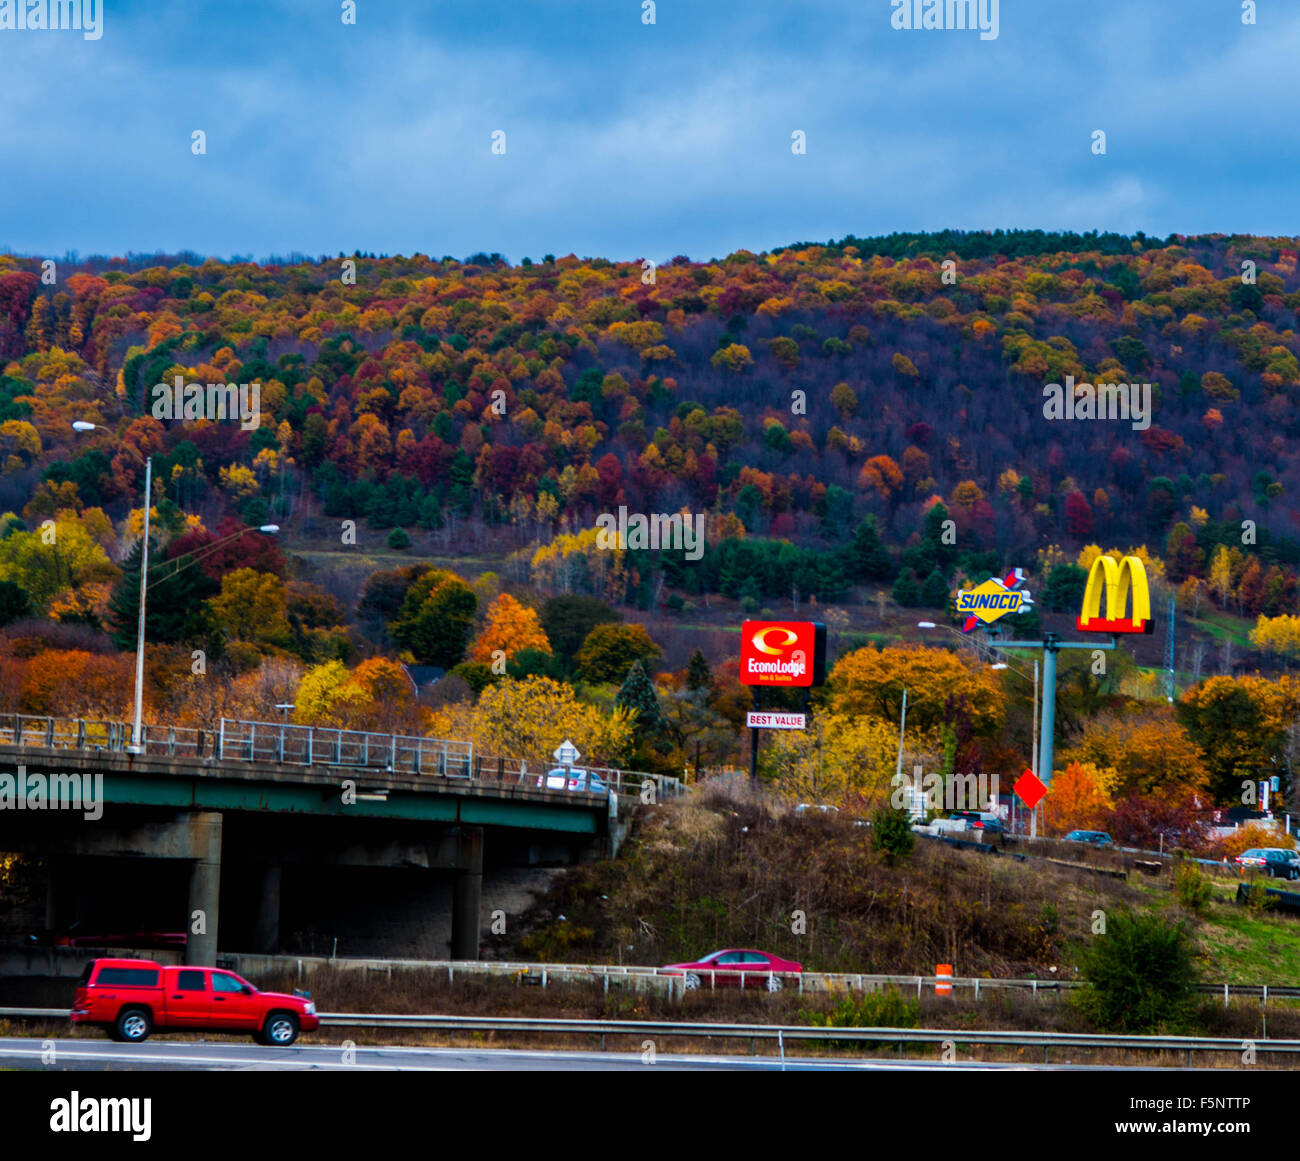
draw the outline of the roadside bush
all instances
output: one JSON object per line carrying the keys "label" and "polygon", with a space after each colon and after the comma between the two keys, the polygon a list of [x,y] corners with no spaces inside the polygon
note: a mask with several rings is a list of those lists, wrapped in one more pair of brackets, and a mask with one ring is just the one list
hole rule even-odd
{"label": "roadside bush", "polygon": [[1146,1032],[1181,1022],[1189,1015],[1195,996],[1193,989],[1198,980],[1190,936],[1182,923],[1171,924],[1160,914],[1116,915],[1109,918],[1105,934],[1094,935],[1081,954],[1080,968],[1085,984],[1077,1001],[1086,1015],[1101,1029],[1125,1032]]}
{"label": "roadside bush", "polygon": [[897,988],[891,987],[879,992],[866,992],[861,997],[847,996],[828,1013],[808,1013],[808,1021],[812,1026],[827,1027],[888,1027],[919,1028],[919,1005],[917,1001],[905,999]]}
{"label": "roadside bush", "polygon": [[1213,888],[1209,877],[1202,873],[1194,863],[1184,860],[1178,864],[1175,876],[1175,893],[1181,905],[1197,914],[1204,914],[1213,896]]}
{"label": "roadside bush", "polygon": [[872,817],[872,847],[883,854],[885,862],[890,865],[911,854],[915,845],[915,836],[909,814],[904,810],[885,807],[877,811]]}

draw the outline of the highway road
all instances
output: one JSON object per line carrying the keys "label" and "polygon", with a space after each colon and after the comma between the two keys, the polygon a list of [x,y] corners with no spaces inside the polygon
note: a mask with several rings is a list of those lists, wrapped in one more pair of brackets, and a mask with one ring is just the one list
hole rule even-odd
{"label": "highway road", "polygon": [[289,1048],[264,1048],[240,1041],[177,1041],[153,1040],[137,1046],[85,1039],[0,1038],[0,1068],[77,1071],[406,1071],[729,1071],[896,1071],[900,1070],[1059,1071],[1092,1070],[1090,1066],[1058,1065],[991,1064],[968,1061],[959,1062],[787,1058],[783,1064],[779,1058],[717,1055],[657,1055],[653,1063],[644,1062],[640,1053],[410,1047],[355,1047],[346,1054],[340,1045],[301,1043]]}

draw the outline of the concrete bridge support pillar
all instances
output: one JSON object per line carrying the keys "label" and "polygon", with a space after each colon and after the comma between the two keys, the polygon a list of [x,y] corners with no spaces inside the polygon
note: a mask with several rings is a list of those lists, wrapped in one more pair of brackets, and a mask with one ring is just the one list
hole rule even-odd
{"label": "concrete bridge support pillar", "polygon": [[188,939],[185,956],[186,964],[215,967],[217,951],[223,815],[219,812],[195,812],[188,819],[190,837],[196,857],[191,872],[189,892]]}
{"label": "concrete bridge support pillar", "polygon": [[277,861],[263,867],[254,950],[262,954],[273,955],[278,953],[282,867]]}
{"label": "concrete bridge support pillar", "polygon": [[452,960],[475,960],[479,959],[480,918],[483,866],[483,831],[481,827],[460,827],[457,833],[458,844],[457,865],[453,890],[451,956]]}

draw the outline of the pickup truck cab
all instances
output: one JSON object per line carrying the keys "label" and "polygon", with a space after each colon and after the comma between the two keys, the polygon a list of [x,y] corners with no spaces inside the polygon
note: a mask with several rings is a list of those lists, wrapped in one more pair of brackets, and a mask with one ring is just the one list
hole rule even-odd
{"label": "pickup truck cab", "polygon": [[270,1046],[288,1046],[296,1040],[300,1031],[313,1031],[319,1027],[319,1018],[309,995],[262,992],[236,974],[219,968],[188,966],[164,966],[148,960],[101,958],[88,963],[79,979],[70,1015],[71,1023],[105,1027],[113,1039],[133,1043],[143,1042],[153,1030],[248,1032],[258,1043]]}

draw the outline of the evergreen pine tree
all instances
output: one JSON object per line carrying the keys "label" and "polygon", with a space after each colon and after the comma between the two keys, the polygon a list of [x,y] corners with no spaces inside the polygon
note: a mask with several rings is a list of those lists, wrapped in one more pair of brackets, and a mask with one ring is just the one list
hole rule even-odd
{"label": "evergreen pine tree", "polygon": [[920,588],[915,574],[910,568],[904,570],[899,576],[894,585],[891,594],[892,598],[896,603],[905,608],[914,608],[920,605]]}
{"label": "evergreen pine tree", "polygon": [[891,580],[894,575],[894,565],[878,534],[874,516],[868,516],[859,525],[847,550],[847,556],[851,574],[857,580]]}
{"label": "evergreen pine tree", "polygon": [[615,699],[615,705],[637,712],[635,733],[638,739],[668,739],[672,729],[664,715],[655,689],[643,661],[637,660],[631,667]]}
{"label": "evergreen pine tree", "polygon": [[693,693],[703,692],[707,694],[712,692],[713,682],[711,670],[706,659],[701,650],[697,647],[692,654],[688,663],[686,679],[686,685],[688,690]]}
{"label": "evergreen pine tree", "polygon": [[947,605],[948,597],[948,588],[941,571],[937,567],[927,576],[920,589],[920,606],[927,608],[941,608]]}

